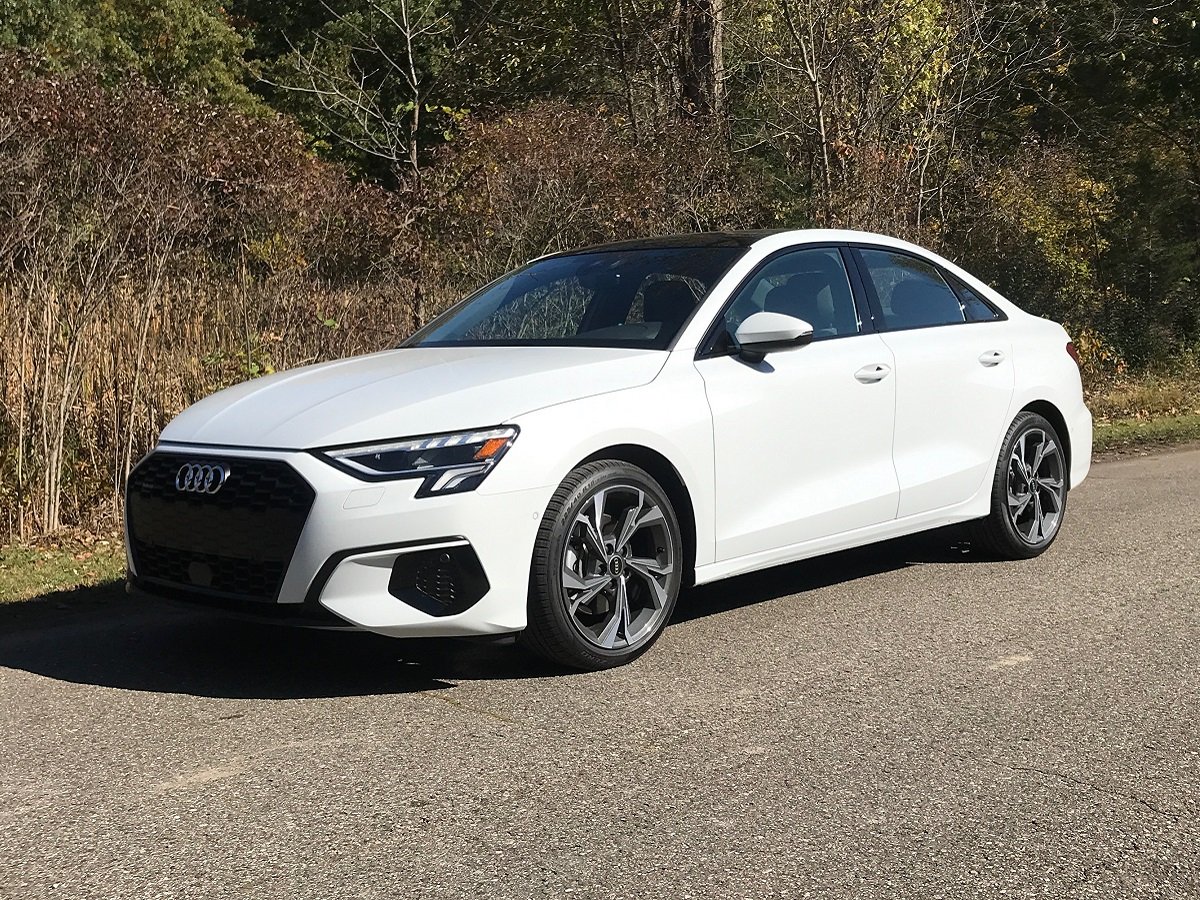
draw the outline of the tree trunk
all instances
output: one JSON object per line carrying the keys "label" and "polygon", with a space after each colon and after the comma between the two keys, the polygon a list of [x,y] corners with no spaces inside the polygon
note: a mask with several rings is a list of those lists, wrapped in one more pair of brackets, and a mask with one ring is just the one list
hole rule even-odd
{"label": "tree trunk", "polygon": [[719,119],[723,114],[724,71],[723,66],[723,12],[724,0],[679,0],[679,27],[680,49],[679,55],[681,92],[680,113],[685,118]]}

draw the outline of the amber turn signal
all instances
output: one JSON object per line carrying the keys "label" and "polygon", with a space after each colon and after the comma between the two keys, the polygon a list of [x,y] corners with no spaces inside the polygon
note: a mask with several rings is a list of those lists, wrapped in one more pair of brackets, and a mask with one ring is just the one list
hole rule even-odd
{"label": "amber turn signal", "polygon": [[486,441],[474,455],[474,460],[485,460],[490,458],[506,447],[512,441],[509,436],[504,438],[493,438]]}

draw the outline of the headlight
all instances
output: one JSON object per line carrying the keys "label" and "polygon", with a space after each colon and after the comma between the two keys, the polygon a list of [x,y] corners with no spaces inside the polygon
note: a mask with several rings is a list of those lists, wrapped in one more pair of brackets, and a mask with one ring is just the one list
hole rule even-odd
{"label": "headlight", "polygon": [[326,460],[360,478],[373,481],[412,478],[420,478],[424,481],[417,493],[418,497],[434,494],[447,494],[472,490],[482,482],[517,437],[518,430],[514,425],[481,430],[452,433],[372,444],[324,449],[316,452]]}

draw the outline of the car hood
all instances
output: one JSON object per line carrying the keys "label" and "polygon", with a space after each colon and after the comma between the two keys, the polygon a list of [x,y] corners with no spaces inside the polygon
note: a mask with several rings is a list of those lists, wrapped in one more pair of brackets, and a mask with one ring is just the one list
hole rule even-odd
{"label": "car hood", "polygon": [[405,348],[305,367],[245,382],[201,400],[174,419],[161,434],[162,441],[298,449],[354,443],[500,424],[526,412],[567,401],[642,385],[654,379],[668,356],[662,351],[583,347],[467,347],[463,348]]}

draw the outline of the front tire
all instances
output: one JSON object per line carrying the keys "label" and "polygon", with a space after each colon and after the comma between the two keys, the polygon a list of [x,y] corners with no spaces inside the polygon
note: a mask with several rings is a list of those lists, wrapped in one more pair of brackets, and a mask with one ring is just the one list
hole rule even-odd
{"label": "front tire", "polygon": [[678,517],[661,486],[645,471],[624,461],[602,460],[578,467],[564,480],[548,505],[535,544],[529,596],[528,625],[521,639],[526,646],[548,659],[573,668],[593,670],[613,667],[631,661],[653,645],[673,612],[682,581],[683,553]]}
{"label": "front tire", "polygon": [[973,523],[971,536],[974,545],[997,558],[1015,560],[1036,557],[1049,548],[1060,530],[1066,508],[1068,481],[1065,446],[1055,427],[1046,418],[1031,412],[1022,412],[1014,420],[1005,438],[997,464],[992,487],[992,510],[988,517]]}

